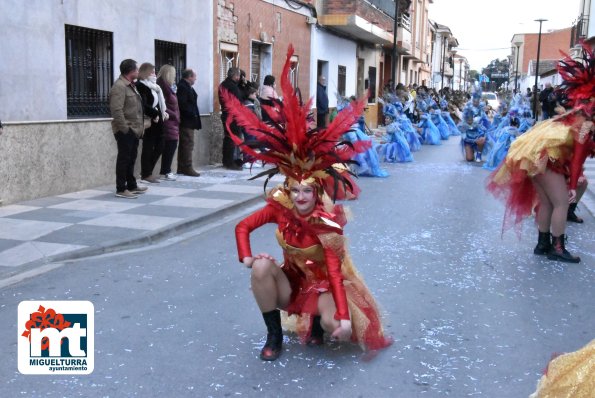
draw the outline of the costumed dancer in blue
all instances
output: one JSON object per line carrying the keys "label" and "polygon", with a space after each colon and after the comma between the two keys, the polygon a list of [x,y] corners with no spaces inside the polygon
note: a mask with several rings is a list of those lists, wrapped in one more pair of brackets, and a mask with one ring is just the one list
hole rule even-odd
{"label": "costumed dancer in blue", "polygon": [[420,121],[417,126],[420,132],[422,140],[422,144],[429,145],[441,145],[441,138],[440,133],[438,129],[432,121],[430,115],[424,112],[425,113],[420,113]]}
{"label": "costumed dancer in blue", "polygon": [[462,135],[461,140],[461,144],[465,159],[469,162],[475,161],[478,162],[482,162],[482,157],[484,150],[486,130],[482,124],[480,116],[474,116],[472,108],[466,107],[463,113],[463,119],[458,127]]}
{"label": "costumed dancer in blue", "polygon": [[385,108],[385,120],[386,132],[382,139],[382,143],[377,147],[381,158],[383,161],[392,163],[399,162],[412,162],[413,158],[407,141],[403,132],[399,127],[397,120],[397,116],[393,106],[389,104]]}
{"label": "costumed dancer in blue", "polygon": [[486,162],[482,168],[492,171],[496,169],[505,158],[512,142],[522,133],[519,129],[520,121],[518,117],[515,115],[510,117],[510,125],[505,126],[500,129],[497,140],[486,157]]}
{"label": "costumed dancer in blue", "polygon": [[529,130],[535,123],[535,121],[532,116],[532,111],[528,105],[524,105],[520,112],[521,117],[520,118],[520,123],[519,130],[523,133]]}
{"label": "costumed dancer in blue", "polygon": [[448,126],[450,133],[451,136],[458,136],[460,135],[460,131],[458,129],[456,124],[452,118],[452,117],[448,109],[448,102],[447,100],[443,98],[440,102],[441,112],[441,114],[443,118]]}
{"label": "costumed dancer in blue", "polygon": [[[382,177],[386,177],[389,175],[387,171],[381,168],[376,148],[374,147],[378,145],[373,143],[371,137],[364,133],[364,119],[361,115],[357,123],[353,124],[350,130],[343,135],[343,138],[348,141],[354,143],[357,141],[370,141],[371,143],[370,147],[365,152],[356,154],[352,160],[358,161],[358,165],[353,166],[352,171],[358,176]],[[343,101],[337,104],[338,113],[349,106],[349,102]]]}
{"label": "costumed dancer in blue", "polygon": [[402,130],[409,145],[410,151],[413,152],[419,151],[421,149],[421,145],[420,136],[417,132],[411,121],[403,112],[403,106],[399,101],[393,104],[395,112],[400,129]]}
{"label": "costumed dancer in blue", "polygon": [[[485,148],[485,153],[489,153],[492,149],[498,140],[500,132],[505,127],[509,126],[510,122],[510,119],[507,102],[502,102],[498,108],[498,112],[495,116],[489,129],[487,129]],[[516,108],[512,108],[511,113],[516,114]]]}
{"label": "costumed dancer in blue", "polygon": [[473,113],[474,118],[480,117],[479,121],[486,130],[490,128],[491,124],[487,115],[485,112],[485,104],[481,100],[481,91],[477,91],[472,94],[472,99],[465,105],[465,109],[470,108]]}
{"label": "costumed dancer in blue", "polygon": [[448,140],[450,135],[450,130],[447,124],[443,118],[442,119],[440,108],[439,110],[438,104],[433,100],[429,112],[431,115],[432,122],[435,124],[439,131],[442,140]]}

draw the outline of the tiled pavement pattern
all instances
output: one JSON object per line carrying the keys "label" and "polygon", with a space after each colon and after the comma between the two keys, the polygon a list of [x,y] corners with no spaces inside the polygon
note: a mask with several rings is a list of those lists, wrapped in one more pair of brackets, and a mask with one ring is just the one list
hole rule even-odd
{"label": "tiled pavement pattern", "polygon": [[263,193],[263,180],[247,181],[251,176],[248,171],[229,171],[219,168],[210,168],[202,172],[199,178],[179,176],[177,181],[163,181],[159,184],[148,184],[148,191],[136,199],[115,198],[114,186],[107,186],[19,203],[0,207],[0,279],[19,272],[28,266],[53,260],[60,260],[109,251],[140,239],[164,235],[179,228],[196,224],[210,216],[216,216],[259,199]]}
{"label": "tiled pavement pattern", "polygon": [[[177,181],[164,181],[160,184],[150,184],[147,193],[134,200],[115,198],[113,186],[107,186],[19,203],[0,207],[0,279],[15,274],[35,264],[101,253],[120,247],[126,247],[128,243],[161,236],[184,227],[188,228],[201,222],[259,199],[263,192],[263,180],[247,181],[251,176],[248,171],[229,171],[219,168],[210,168],[202,171],[199,178],[179,176]],[[580,211],[588,211],[595,215],[595,159],[588,159],[585,165],[585,174],[590,181],[590,185],[579,206]]]}

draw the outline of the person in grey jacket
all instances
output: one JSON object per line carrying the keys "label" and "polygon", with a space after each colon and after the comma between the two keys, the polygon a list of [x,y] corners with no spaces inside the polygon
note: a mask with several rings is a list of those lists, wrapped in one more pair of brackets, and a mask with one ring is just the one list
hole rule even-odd
{"label": "person in grey jacket", "polygon": [[148,189],[145,187],[139,187],[134,176],[134,167],[138,150],[139,140],[142,136],[144,131],[143,124],[143,109],[141,97],[135,86],[134,82],[138,77],[138,67],[136,61],[127,58],[119,64],[121,74],[112,87],[109,94],[109,101],[110,111],[113,119],[111,125],[117,143],[118,151],[116,162],[116,197],[133,199]]}

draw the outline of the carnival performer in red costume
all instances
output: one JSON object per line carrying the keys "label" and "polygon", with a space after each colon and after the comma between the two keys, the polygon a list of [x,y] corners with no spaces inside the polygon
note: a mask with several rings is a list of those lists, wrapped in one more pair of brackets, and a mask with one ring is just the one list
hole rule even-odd
{"label": "carnival performer in red costume", "polygon": [[538,243],[534,250],[534,254],[547,255],[547,259],[573,263],[579,263],[581,258],[571,255],[565,248],[565,232],[569,203],[575,203],[577,198],[577,183],[582,179],[583,165],[586,157],[595,155],[593,113],[595,109],[595,56],[590,48],[583,46],[581,58],[575,59],[567,57],[560,61],[558,70],[563,80],[560,90],[565,91],[572,109],[551,119],[538,123],[530,130],[516,139],[511,146],[507,156],[501,165],[490,177],[487,188],[496,196],[506,200],[505,228],[513,223],[517,225],[535,209],[538,228]]}
{"label": "carnival performer in red costume", "polygon": [[[333,165],[348,164],[355,153],[366,149],[364,145],[358,147],[338,140],[356,120],[363,108],[363,102],[354,104],[351,110],[342,112],[326,129],[309,129],[307,119],[310,103],[300,106],[288,78],[289,65],[293,49],[290,45],[281,81],[284,101],[280,111],[282,122],[269,125],[261,122],[238,103],[230,107],[231,117],[259,142],[257,152],[237,138],[236,143],[255,160],[259,160],[274,167],[253,178],[280,173],[286,177],[285,182],[268,192],[265,206],[240,222],[235,229],[239,260],[251,270],[251,287],[267,328],[267,340],[259,355],[262,360],[273,361],[281,354],[283,337],[280,310],[287,311],[289,328],[295,330],[302,341],[311,344],[323,344],[324,331],[337,340],[357,342],[364,350],[377,350],[390,345],[390,339],[385,338],[376,302],[350,260],[343,231],[346,220],[342,205],[335,205],[321,183],[329,176],[335,177],[334,191],[340,186],[351,191],[355,186]],[[252,231],[267,223],[277,223],[276,238],[283,251],[283,261],[279,262],[267,253],[254,255],[251,250],[249,236]]]}

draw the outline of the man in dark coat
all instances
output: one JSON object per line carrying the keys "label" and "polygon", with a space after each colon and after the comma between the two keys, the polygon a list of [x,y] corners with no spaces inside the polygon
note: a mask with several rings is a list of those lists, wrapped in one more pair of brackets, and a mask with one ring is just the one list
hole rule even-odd
{"label": "man in dark coat", "polygon": [[182,77],[177,86],[177,96],[181,119],[180,124],[178,155],[178,168],[177,173],[195,177],[201,176],[193,167],[194,131],[202,128],[199,110],[197,104],[197,94],[192,86],[197,79],[196,74],[192,69],[187,69],[182,72]]}
{"label": "man in dark coat", "polygon": [[238,85],[240,78],[240,68],[233,67],[228,70],[227,77],[220,85],[218,91],[222,114],[221,116],[223,124],[224,132],[222,155],[223,166],[232,170],[241,170],[242,168],[241,164],[242,162],[239,150],[230,137],[231,133],[237,136],[240,136],[240,130],[236,124],[232,123],[229,130],[226,123],[228,118],[227,106],[222,95],[223,90],[227,90],[241,102],[242,100],[242,95]]}
{"label": "man in dark coat", "polygon": [[328,99],[326,83],[326,78],[322,75],[318,77],[317,92],[316,100],[317,116],[317,128],[326,128],[326,118],[329,112],[328,105]]}
{"label": "man in dark coat", "polygon": [[545,83],[545,88],[539,95],[539,101],[541,102],[542,112],[542,120],[545,120],[554,116],[554,110],[556,106],[556,96],[552,87],[551,83]]}

